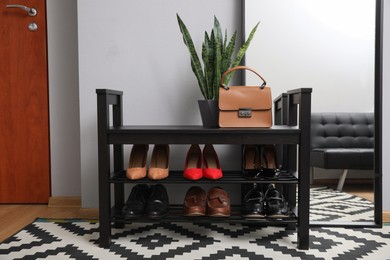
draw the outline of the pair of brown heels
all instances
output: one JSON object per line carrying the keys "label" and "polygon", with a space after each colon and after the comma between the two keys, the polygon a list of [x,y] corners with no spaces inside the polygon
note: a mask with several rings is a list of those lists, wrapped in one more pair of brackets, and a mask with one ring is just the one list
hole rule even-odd
{"label": "pair of brown heels", "polygon": [[133,145],[130,155],[128,167],[126,171],[126,175],[128,179],[135,180],[145,178],[146,176],[150,179],[155,180],[159,180],[167,178],[169,174],[169,145],[155,145],[153,149],[151,160],[149,166],[148,171],[146,167],[147,161],[147,154],[149,149],[149,145],[145,144],[137,145]]}
{"label": "pair of brown heels", "polygon": [[280,173],[280,168],[281,168],[278,164],[277,160],[276,149],[274,145],[262,145],[258,146],[254,145],[248,145],[244,146],[243,153],[243,160],[242,173],[244,177],[250,178],[273,177],[277,177]]}

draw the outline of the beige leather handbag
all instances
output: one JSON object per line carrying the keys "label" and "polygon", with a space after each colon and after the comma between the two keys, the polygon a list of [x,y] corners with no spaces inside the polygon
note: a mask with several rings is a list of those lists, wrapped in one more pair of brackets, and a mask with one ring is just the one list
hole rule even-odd
{"label": "beige leather handbag", "polygon": [[[266,127],[272,127],[272,104],[271,89],[266,86],[266,81],[254,70],[245,66],[238,66],[230,69],[223,74],[220,81],[219,96],[219,127]],[[251,71],[261,78],[263,82],[260,86],[227,86],[223,85],[223,81],[226,75],[236,70],[241,70],[244,69]]]}

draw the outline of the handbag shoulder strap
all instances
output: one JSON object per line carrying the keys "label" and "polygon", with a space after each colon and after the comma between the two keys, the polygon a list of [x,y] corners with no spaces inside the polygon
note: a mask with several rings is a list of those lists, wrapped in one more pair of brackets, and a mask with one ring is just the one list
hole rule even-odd
{"label": "handbag shoulder strap", "polygon": [[220,80],[220,87],[222,87],[227,90],[230,88],[224,84],[223,83],[225,76],[226,76],[230,73],[236,70],[246,69],[247,70],[251,71],[259,77],[263,82],[261,86],[259,87],[262,89],[266,86],[266,82],[264,78],[258,73],[253,69],[249,67],[245,66],[235,66],[237,67],[233,67],[226,71],[222,76]]}

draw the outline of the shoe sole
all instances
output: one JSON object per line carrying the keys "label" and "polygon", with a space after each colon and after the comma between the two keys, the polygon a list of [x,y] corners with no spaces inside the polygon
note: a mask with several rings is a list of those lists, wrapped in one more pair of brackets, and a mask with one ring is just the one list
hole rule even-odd
{"label": "shoe sole", "polygon": [[242,217],[247,218],[264,218],[267,216],[263,214],[244,214],[246,215],[242,215]]}
{"label": "shoe sole", "polygon": [[207,216],[212,217],[230,217],[230,214],[216,213],[212,214],[208,214]]}
{"label": "shoe sole", "polygon": [[189,217],[198,217],[207,215],[205,213],[195,212],[193,213],[187,213],[183,214],[184,216]]}
{"label": "shoe sole", "polygon": [[266,215],[266,217],[271,218],[287,218],[290,216],[287,214],[269,214],[271,215]]}

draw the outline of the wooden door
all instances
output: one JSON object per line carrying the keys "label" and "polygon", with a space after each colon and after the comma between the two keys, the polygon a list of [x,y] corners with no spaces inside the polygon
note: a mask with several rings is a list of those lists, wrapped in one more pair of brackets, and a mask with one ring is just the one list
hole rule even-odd
{"label": "wooden door", "polygon": [[[0,5],[0,203],[47,203],[50,195],[50,160],[49,145],[47,59],[46,34],[46,9],[45,0],[1,0]],[[34,10],[29,10],[23,6],[34,9],[38,12],[34,16]],[[21,6],[8,6],[10,5],[23,5]]]}

